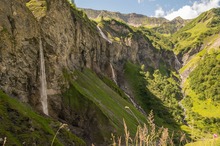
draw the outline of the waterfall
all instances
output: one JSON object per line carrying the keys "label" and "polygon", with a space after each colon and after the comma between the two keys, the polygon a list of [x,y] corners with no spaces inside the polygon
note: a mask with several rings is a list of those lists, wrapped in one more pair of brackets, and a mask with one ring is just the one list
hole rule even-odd
{"label": "waterfall", "polygon": [[112,44],[112,41],[108,39],[108,38],[102,31],[98,25],[97,28],[99,31],[102,37],[107,41]]}
{"label": "waterfall", "polygon": [[128,94],[124,92],[125,94],[129,99],[133,105],[137,108],[138,108],[138,106],[130,96],[129,94],[128,96]]}
{"label": "waterfall", "polygon": [[177,67],[177,68],[181,67],[181,64],[176,55],[175,56],[175,64]]}
{"label": "waterfall", "polygon": [[181,101],[178,102],[179,106],[183,109],[183,119],[182,120],[184,124],[190,127],[191,127],[193,126],[189,124],[186,119],[187,119],[187,110],[186,109],[181,102],[184,100],[185,96],[184,97]]}
{"label": "waterfall", "polygon": [[47,84],[46,80],[45,67],[44,55],[43,50],[42,41],[40,37],[39,47],[40,57],[40,76],[41,88],[40,93],[41,97],[40,99],[42,106],[42,107],[44,114],[48,115],[48,110],[47,95]]}
{"label": "waterfall", "polygon": [[135,101],[129,96],[131,95],[129,95],[125,92],[124,91],[125,94],[129,99],[134,106],[135,108],[136,106],[136,110],[137,109],[142,113],[145,115],[146,115],[146,113],[142,108],[142,107],[135,103]]}
{"label": "waterfall", "polygon": [[112,74],[112,78],[113,80],[116,84],[117,86],[117,82],[114,69],[111,63],[110,64]]}

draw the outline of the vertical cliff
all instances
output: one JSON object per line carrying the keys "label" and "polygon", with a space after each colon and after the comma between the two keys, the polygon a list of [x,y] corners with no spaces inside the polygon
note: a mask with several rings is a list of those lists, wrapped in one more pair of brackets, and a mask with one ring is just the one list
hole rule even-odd
{"label": "vertical cliff", "polygon": [[4,0],[0,2],[1,11],[0,16],[1,20],[0,25],[0,70],[0,77],[1,79],[0,84],[0,88],[12,96],[16,97],[25,102],[33,103],[37,107],[39,103],[39,44],[40,28],[37,21],[33,16],[33,15],[25,5],[25,1]]}

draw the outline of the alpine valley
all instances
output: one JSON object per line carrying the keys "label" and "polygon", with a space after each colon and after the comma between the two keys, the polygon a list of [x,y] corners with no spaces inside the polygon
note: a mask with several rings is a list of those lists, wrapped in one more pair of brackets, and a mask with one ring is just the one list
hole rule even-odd
{"label": "alpine valley", "polygon": [[162,146],[182,145],[193,146],[215,146],[220,145],[219,133],[220,113],[220,8],[212,9],[191,20],[185,20],[179,17],[170,21],[163,18],[155,18],[133,13],[128,15],[115,12],[76,8],[75,4],[67,0],[0,0],[0,145],[28,146],[33,145],[45,146],[54,145],[71,145],[82,146],[86,145],[105,146],[109,145]]}

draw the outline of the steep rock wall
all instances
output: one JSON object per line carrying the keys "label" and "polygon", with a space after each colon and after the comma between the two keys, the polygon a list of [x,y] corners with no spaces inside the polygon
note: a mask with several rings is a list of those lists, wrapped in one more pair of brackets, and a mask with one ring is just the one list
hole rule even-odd
{"label": "steep rock wall", "polygon": [[[76,69],[90,68],[96,72],[100,72],[107,74],[106,70],[112,64],[117,73],[123,72],[123,63],[129,60],[135,63],[144,64],[158,69],[161,59],[169,66],[174,66],[175,59],[174,54],[170,51],[159,51],[154,48],[149,40],[142,35],[134,37],[122,44],[116,43],[111,44],[101,37],[94,23],[88,20],[83,14],[71,7],[69,3],[65,0],[47,0],[47,9],[46,16],[42,18],[38,22],[27,8],[24,2],[13,0],[3,0],[1,3],[1,11],[5,13],[0,13],[1,20],[0,24],[1,32],[1,39],[0,54],[1,58],[0,62],[1,76],[0,86],[5,92],[19,98],[23,101],[28,102],[38,109],[41,109],[41,105],[39,102],[39,89],[40,91],[39,71],[40,65],[39,60],[39,39],[41,36],[45,60],[47,85],[47,91],[49,103],[49,113],[55,116],[57,112],[61,109],[61,98],[62,88],[68,88],[68,84],[63,77],[63,70],[72,71]],[[116,29],[117,26],[111,25]]]}
{"label": "steep rock wall", "polygon": [[40,36],[38,23],[29,10],[25,5],[25,1],[7,0],[2,0],[0,3],[0,57],[0,88],[12,96],[17,97],[21,100],[25,102],[29,102],[33,104],[37,107],[39,106],[39,80],[38,76],[39,72],[39,64],[38,60],[39,56],[39,34]]}

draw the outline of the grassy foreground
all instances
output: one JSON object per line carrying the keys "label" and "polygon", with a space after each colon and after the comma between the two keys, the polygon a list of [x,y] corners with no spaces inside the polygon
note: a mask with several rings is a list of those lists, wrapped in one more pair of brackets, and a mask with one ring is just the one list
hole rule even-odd
{"label": "grassy foreground", "polygon": [[[22,103],[16,99],[8,96],[1,91],[0,92],[0,123],[1,121],[0,128],[0,139],[5,139],[6,137],[5,144],[6,145],[14,145],[18,146],[25,145],[46,145],[44,146],[50,145],[55,134],[59,127],[60,127],[61,123],[53,120],[48,117],[45,117],[40,115],[36,112],[32,110],[29,106]],[[75,144],[76,145],[81,146],[85,145],[85,142],[71,133],[65,128],[60,129],[60,133],[56,138],[54,142],[54,145],[71,145]],[[3,144],[3,141],[0,141],[0,144]]]}

